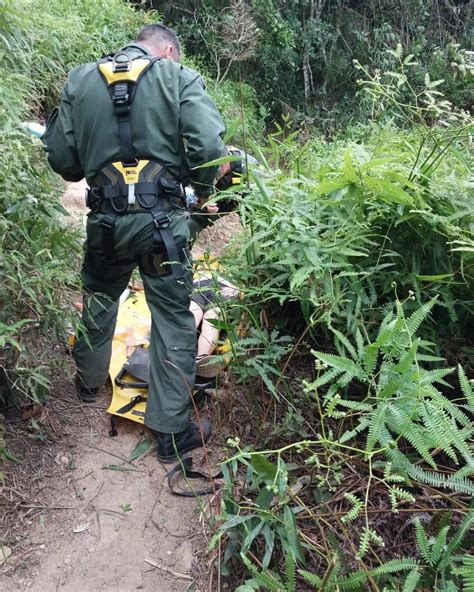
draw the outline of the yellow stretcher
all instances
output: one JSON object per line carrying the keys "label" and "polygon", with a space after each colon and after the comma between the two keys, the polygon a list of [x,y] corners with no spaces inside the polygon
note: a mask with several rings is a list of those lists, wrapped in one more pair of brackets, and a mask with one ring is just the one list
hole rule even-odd
{"label": "yellow stretcher", "polygon": [[[119,307],[116,329],[112,346],[112,353],[109,373],[112,384],[112,399],[107,411],[113,415],[143,424],[144,420],[148,390],[131,386],[125,388],[116,384],[116,378],[121,375],[123,366],[134,351],[139,346],[148,347],[150,338],[151,314],[145,299],[145,294],[141,289],[130,293],[128,297]],[[126,374],[120,380],[124,383],[134,383],[134,378]]]}
{"label": "yellow stretcher", "polygon": [[[143,290],[136,290],[130,292],[127,298],[120,303],[117,319],[116,328],[112,345],[112,352],[109,373],[112,384],[112,400],[107,410],[112,416],[111,421],[112,427],[110,435],[116,435],[115,424],[115,416],[127,419],[143,424],[148,393],[148,388],[140,388],[136,386],[137,378],[124,371],[124,366],[135,351],[142,347],[148,348],[150,340],[151,316]],[[205,271],[217,269],[218,265],[216,260],[201,262],[201,268]],[[227,342],[217,348],[220,354],[227,352],[229,347]],[[127,383],[131,386],[122,386]]]}

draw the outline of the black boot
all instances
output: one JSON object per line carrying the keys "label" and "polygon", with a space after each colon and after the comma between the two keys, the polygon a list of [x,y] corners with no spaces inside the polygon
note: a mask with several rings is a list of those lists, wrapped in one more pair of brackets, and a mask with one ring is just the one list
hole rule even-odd
{"label": "black boot", "polygon": [[204,420],[199,424],[191,422],[186,430],[182,432],[171,434],[159,432],[155,432],[158,440],[158,459],[165,464],[174,462],[178,460],[177,452],[180,458],[186,453],[203,446],[210,438],[212,431],[212,425],[208,420]]}
{"label": "black boot", "polygon": [[217,382],[216,377],[211,377],[211,378],[198,375],[196,375],[195,382],[195,387],[194,387],[196,390],[215,389],[217,384]]}
{"label": "black boot", "polygon": [[94,388],[90,388],[85,385],[81,380],[77,374],[75,380],[75,384],[78,398],[82,401],[87,403],[91,403],[96,401],[98,391],[99,387]]}

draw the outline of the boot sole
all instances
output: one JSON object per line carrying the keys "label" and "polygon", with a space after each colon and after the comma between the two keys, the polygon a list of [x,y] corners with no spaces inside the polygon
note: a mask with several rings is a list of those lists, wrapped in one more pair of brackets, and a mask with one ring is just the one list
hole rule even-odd
{"label": "boot sole", "polygon": [[97,401],[97,397],[89,398],[88,398],[78,395],[78,399],[83,402],[86,403],[93,403]]}
{"label": "boot sole", "polygon": [[170,464],[179,460],[179,458],[183,459],[185,455],[199,448],[203,447],[202,442],[201,444],[194,446],[189,447],[179,451],[179,455],[175,455],[163,456],[158,453],[157,456],[159,461],[164,464]]}
{"label": "boot sole", "polygon": [[195,449],[193,448],[182,452],[180,456],[179,457],[175,455],[171,456],[163,456],[158,454],[158,460],[163,464],[169,464],[173,463],[178,462],[178,459],[184,460],[185,457],[182,455],[185,455]]}

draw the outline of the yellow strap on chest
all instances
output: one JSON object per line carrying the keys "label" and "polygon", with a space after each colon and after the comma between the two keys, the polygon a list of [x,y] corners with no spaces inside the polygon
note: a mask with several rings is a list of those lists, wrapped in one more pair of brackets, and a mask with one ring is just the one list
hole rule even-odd
{"label": "yellow strap on chest", "polygon": [[118,82],[131,82],[136,83],[143,73],[152,65],[153,61],[148,59],[138,58],[131,61],[131,65],[130,70],[113,72],[113,67],[114,65],[112,61],[104,62],[98,64],[98,69],[109,86]]}

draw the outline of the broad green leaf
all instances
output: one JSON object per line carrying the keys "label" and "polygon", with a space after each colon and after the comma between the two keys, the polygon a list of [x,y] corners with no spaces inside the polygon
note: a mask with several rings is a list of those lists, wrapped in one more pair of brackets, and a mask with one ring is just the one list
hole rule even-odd
{"label": "broad green leaf", "polygon": [[129,461],[134,461],[149,450],[151,446],[151,441],[147,439],[143,439],[145,440],[140,441],[137,445],[132,451],[129,458]]}
{"label": "broad green leaf", "polygon": [[222,165],[223,164],[231,162],[240,161],[242,157],[238,156],[228,155],[207,162],[207,163],[192,168],[191,170],[195,170],[204,168],[208,168]]}
{"label": "broad green leaf", "polygon": [[274,483],[277,472],[277,466],[274,464],[269,462],[262,454],[256,454],[251,456],[251,462],[253,467],[260,478],[270,485]]}
{"label": "broad green leaf", "polygon": [[241,124],[241,120],[239,116],[233,120],[228,127],[226,131],[225,135],[223,139],[224,144],[227,144],[231,139],[237,130],[240,124]]}

